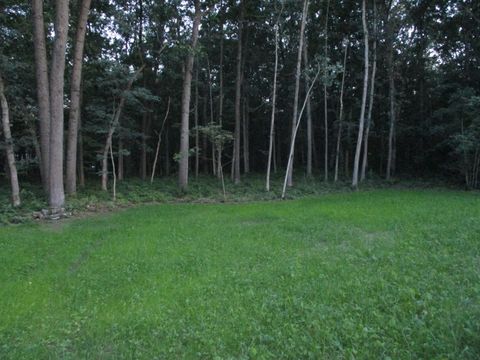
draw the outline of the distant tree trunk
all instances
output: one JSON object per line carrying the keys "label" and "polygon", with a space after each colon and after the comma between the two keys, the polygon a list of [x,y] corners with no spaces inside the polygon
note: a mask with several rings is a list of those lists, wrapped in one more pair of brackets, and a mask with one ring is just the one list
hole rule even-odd
{"label": "distant tree trunk", "polygon": [[393,40],[389,52],[388,58],[389,70],[389,90],[390,112],[390,124],[389,129],[388,148],[388,152],[386,174],[386,179],[389,180],[391,179],[392,172],[394,165],[394,142],[395,124],[396,120],[395,115],[395,82],[394,73],[393,50]]}
{"label": "distant tree trunk", "polygon": [[141,140],[140,173],[140,177],[142,181],[145,181],[147,176],[147,144],[146,140],[147,134],[147,121],[148,113],[144,112],[142,116],[142,131]]}
{"label": "distant tree trunk", "polygon": [[20,191],[14,153],[13,142],[11,134],[10,125],[9,110],[8,103],[6,97],[2,75],[0,72],[0,104],[2,111],[2,120],[3,130],[5,141],[5,145],[7,161],[9,170],[12,195],[12,203],[14,207],[21,205],[20,195]]}
{"label": "distant tree trunk", "polygon": [[[277,85],[278,67],[278,63],[279,23],[282,12],[281,10],[275,25],[275,58],[274,73],[273,84],[272,101],[271,120],[270,124],[269,145],[268,157],[267,164],[266,187],[266,192],[270,191],[270,177],[272,162],[272,157],[274,156],[275,134],[275,122],[276,100]],[[276,166],[275,158],[274,157],[273,161]],[[283,5],[282,8],[283,11]]]}
{"label": "distant tree trunk", "polygon": [[247,175],[250,171],[249,140],[249,112],[248,97],[244,95],[243,110],[243,139],[244,161],[244,171]]}
{"label": "distant tree trunk", "polygon": [[233,179],[235,184],[239,184],[241,179],[240,176],[240,150],[241,128],[241,93],[243,76],[242,71],[242,36],[244,16],[244,1],[240,0],[241,12],[238,28],[237,58],[236,61],[236,74],[235,97],[235,123],[234,136]]}
{"label": "distant tree trunk", "polygon": [[50,78],[50,113],[51,117],[50,130],[50,147],[49,158],[50,162],[49,173],[49,205],[52,214],[59,213],[63,207],[65,199],[63,175],[64,141],[64,81],[66,49],[68,34],[69,10],[69,2],[66,0],[56,0],[56,11],[54,28],[55,32]]}
{"label": "distant tree trunk", "polygon": [[288,166],[287,181],[287,186],[293,186],[293,170],[294,148],[292,145],[294,141],[294,135],[297,123],[298,113],[298,104],[300,83],[301,69],[301,64],[303,48],[304,40],[305,28],[308,11],[309,1],[305,0],[303,6],[301,25],[300,29],[298,50],[296,67],[295,78],[295,87],[293,109],[292,123],[291,144],[291,148],[293,148],[293,152],[291,155],[291,161],[289,156],[288,162],[292,161],[291,162],[291,166]]}
{"label": "distant tree trunk", "polygon": [[113,135],[118,125],[125,102],[126,93],[130,90],[134,82],[137,77],[144,69],[144,65],[139,68],[129,81],[123,93],[122,94],[117,108],[114,108],[113,118],[108,131],[106,141],[103,152],[102,161],[102,190],[107,191],[108,173],[108,154],[112,141]]}
{"label": "distant tree trunk", "polygon": [[358,188],[358,181],[359,165],[361,149],[362,142],[364,130],[365,114],[366,103],[368,88],[369,64],[369,44],[368,29],[366,19],[366,0],[362,0],[362,20],[364,35],[364,77],[362,98],[361,111],[359,123],[358,135],[355,154],[354,163],[353,175],[352,182],[352,187]]}
{"label": "distant tree trunk", "polygon": [[[220,26],[221,37],[220,42],[220,54],[219,77],[219,111],[218,116],[220,128],[222,128],[223,124],[223,103],[224,99],[223,80],[223,67],[224,45],[224,34],[223,11],[223,0],[222,0],[220,5],[221,9],[220,20],[221,21]],[[217,174],[223,178],[222,157],[222,151],[223,153],[222,145],[219,145],[217,151],[218,149],[218,165]]]}
{"label": "distant tree trunk", "polygon": [[366,126],[364,140],[363,158],[361,174],[361,181],[364,181],[366,176],[366,171],[368,163],[368,147],[370,127],[371,126],[375,89],[375,82],[377,62],[377,53],[376,49],[377,45],[377,23],[376,16],[377,18],[376,5],[376,1],[374,0],[373,4],[374,8],[374,17],[373,24],[374,38],[372,52],[373,52],[372,71],[371,81],[370,88],[370,95],[368,113]]}
{"label": "distant tree trunk", "polygon": [[[156,169],[157,162],[158,160],[161,142],[161,139],[164,127],[168,118],[170,107],[170,96],[168,100],[167,108],[163,122],[159,133],[158,134],[158,138],[155,156],[152,168],[152,171],[150,183],[153,183],[154,178]],[[167,156],[168,158],[168,153]]]}
{"label": "distant tree trunk", "polygon": [[[308,97],[307,104],[307,109],[306,107],[307,113],[307,162],[306,173],[308,177],[312,176],[312,153],[313,155],[312,140],[313,135],[312,132],[312,120],[311,105],[311,101]],[[307,41],[306,40],[303,48],[303,52],[304,64],[306,70],[309,66],[308,59]],[[305,92],[307,92],[309,84],[308,74],[305,83]]]}
{"label": "distant tree trunk", "polygon": [[189,154],[189,116],[190,108],[191,86],[193,65],[197,43],[201,17],[200,0],[195,0],[195,12],[192,33],[192,39],[191,48],[187,57],[183,85],[181,108],[181,125],[180,148],[179,173],[178,182],[181,190],[186,191],[188,187]]}
{"label": "distant tree trunk", "polygon": [[33,24],[35,67],[37,90],[37,98],[39,110],[40,138],[41,157],[42,179],[43,188],[47,194],[49,190],[49,167],[50,159],[49,155],[50,147],[50,92],[48,74],[48,69],[46,43],[44,18],[43,11],[43,0],[32,0]]}
{"label": "distant tree trunk", "polygon": [[[328,157],[328,103],[327,80],[327,69],[325,69],[324,88],[324,180],[328,182],[328,168],[329,164]],[[327,48],[328,44],[328,28],[329,10],[330,2],[331,1],[327,0],[327,4],[325,24],[325,39],[324,50],[325,64],[327,64],[327,60],[328,52]]]}
{"label": "distant tree trunk", "polygon": [[67,145],[66,174],[66,190],[67,194],[74,194],[76,191],[77,171],[77,155],[78,135],[80,111],[80,100],[83,57],[85,39],[88,17],[90,8],[91,0],[82,0],[80,9],[74,49],[73,68],[71,78],[71,101],[69,119]]}
{"label": "distant tree trunk", "polygon": [[349,44],[348,39],[346,42],[345,49],[343,65],[343,69],[341,85],[340,100],[340,107],[338,123],[337,141],[336,145],[335,164],[334,182],[338,181],[339,164],[341,140],[343,123],[344,107],[343,97],[344,95],[344,90],[346,71],[347,59]]}
{"label": "distant tree trunk", "polygon": [[124,160],[123,151],[124,147],[123,142],[123,137],[121,136],[119,136],[118,145],[118,161],[117,178],[120,182],[121,181],[124,179]]}
{"label": "distant tree trunk", "polygon": [[[209,116],[210,114],[209,122],[210,124],[214,124],[213,100],[212,86],[211,79],[211,74],[210,65],[208,57],[207,58],[207,67],[208,87],[209,109]],[[211,151],[212,171],[214,176],[217,176],[217,169],[216,154],[215,144],[213,141],[211,144]],[[218,174],[219,177],[221,175],[219,174]]]}
{"label": "distant tree trunk", "polygon": [[198,130],[199,122],[198,123],[199,116],[198,108],[199,104],[199,97],[198,80],[199,82],[198,75],[198,69],[199,65],[197,60],[197,63],[195,69],[195,97],[194,114],[195,136],[195,178],[198,178],[199,172],[199,128]]}
{"label": "distant tree trunk", "polygon": [[79,117],[79,120],[78,124],[79,128],[78,137],[78,146],[77,157],[78,155],[77,164],[77,169],[79,186],[82,188],[86,187],[85,186],[85,176],[84,165],[83,144],[83,135],[81,129],[81,117]]}

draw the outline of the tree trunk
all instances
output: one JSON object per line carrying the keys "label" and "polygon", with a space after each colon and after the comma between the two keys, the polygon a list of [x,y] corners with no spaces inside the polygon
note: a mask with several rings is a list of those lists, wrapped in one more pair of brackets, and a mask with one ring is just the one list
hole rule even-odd
{"label": "tree trunk", "polygon": [[112,138],[115,131],[119,123],[122,111],[125,104],[126,93],[130,90],[134,82],[137,77],[144,69],[144,65],[139,68],[129,81],[124,91],[121,96],[118,107],[114,111],[113,118],[109,130],[107,134],[106,142],[104,147],[102,159],[102,190],[107,191],[108,173],[108,154],[110,147],[112,143]]}
{"label": "tree trunk", "polygon": [[193,65],[198,36],[201,17],[200,0],[195,0],[195,13],[192,32],[192,39],[191,48],[186,61],[185,71],[183,83],[183,87],[181,107],[181,126],[180,147],[179,176],[178,178],[179,186],[182,191],[186,191],[188,187],[189,150],[189,116],[190,108],[191,86]]}
{"label": "tree trunk", "polygon": [[199,131],[198,127],[199,125],[198,118],[199,120],[199,115],[198,108],[199,104],[198,73],[198,69],[199,65],[197,60],[197,62],[195,70],[195,97],[194,114],[195,136],[195,177],[197,180],[199,173]]}
{"label": "tree trunk", "polygon": [[236,74],[235,97],[235,123],[234,136],[233,178],[235,184],[239,184],[241,179],[240,176],[240,152],[241,118],[241,92],[243,76],[242,71],[242,36],[244,16],[244,1],[240,0],[241,11],[238,28],[237,58],[236,61]]}
{"label": "tree trunk", "polygon": [[362,164],[361,177],[361,181],[364,181],[366,176],[366,171],[368,163],[368,148],[369,136],[370,128],[372,120],[372,115],[375,91],[374,90],[375,86],[375,82],[377,62],[377,53],[376,49],[377,45],[377,29],[376,16],[377,18],[376,9],[376,1],[374,0],[373,4],[374,8],[374,18],[373,22],[374,39],[373,46],[372,50],[373,54],[372,72],[370,88],[370,95],[368,113],[366,126],[364,140],[363,159]]}
{"label": "tree trunk", "polygon": [[87,24],[91,0],[82,0],[80,10],[74,50],[73,67],[71,79],[71,101],[69,119],[69,125],[67,143],[66,176],[66,190],[67,194],[72,194],[76,192],[77,171],[77,155],[78,135],[80,111],[80,101],[83,58],[84,47]]}
{"label": "tree trunk", "polygon": [[43,11],[43,0],[32,0],[34,46],[35,68],[37,88],[37,98],[39,110],[40,140],[41,155],[42,181],[44,190],[47,194],[49,190],[49,167],[50,159],[49,155],[50,147],[50,92],[48,74],[48,69],[46,43],[44,18]]}
{"label": "tree trunk", "polygon": [[247,175],[250,171],[249,140],[249,112],[248,97],[244,96],[243,109],[243,139],[244,161],[244,171]]}
{"label": "tree trunk", "polygon": [[[324,89],[324,180],[328,182],[328,168],[329,164],[328,157],[328,131],[329,127],[328,126],[328,103],[327,80],[327,73],[325,68]],[[325,37],[324,52],[325,64],[327,64],[327,59],[328,53],[327,49],[328,43],[328,28],[329,10],[330,2],[331,1],[327,0],[327,4],[325,24]]]}
{"label": "tree trunk", "polygon": [[77,164],[77,169],[79,186],[82,188],[86,187],[85,186],[85,176],[84,165],[83,144],[83,135],[81,129],[81,118],[79,118],[79,124],[78,122],[79,127],[78,138],[78,146],[77,157],[78,155]]}
{"label": "tree trunk", "polygon": [[122,181],[124,178],[124,158],[123,153],[124,147],[123,140],[122,136],[119,136],[118,145],[118,162],[117,177],[118,181]]}
{"label": "tree trunk", "polygon": [[50,162],[49,171],[49,204],[52,214],[56,214],[63,208],[65,199],[63,175],[64,141],[64,82],[66,47],[68,36],[69,4],[68,0],[56,0],[56,12],[54,28],[55,32],[50,78],[50,113],[51,117],[50,128],[50,143],[49,158]]}
{"label": "tree trunk", "polygon": [[[223,2],[222,0],[220,5],[221,9],[221,13],[220,16],[221,20],[220,27],[221,36],[220,43],[220,54],[219,77],[219,110],[218,117],[221,130],[223,126],[223,103],[224,99],[223,80],[223,67],[224,45],[224,34],[223,11]],[[217,174],[223,178],[222,151],[223,151],[221,144],[218,148],[218,165]]]}
{"label": "tree trunk", "polygon": [[147,133],[147,121],[148,113],[144,112],[142,116],[142,131],[141,140],[140,173],[140,177],[142,181],[145,181],[147,176],[147,145],[146,141]]}
{"label": "tree trunk", "polygon": [[394,164],[393,165],[394,153],[394,143],[395,121],[395,84],[394,73],[393,50],[393,40],[390,46],[391,46],[388,57],[389,73],[389,90],[390,112],[390,124],[389,129],[388,148],[388,152],[386,174],[386,179],[389,180],[391,179],[392,171]]}
{"label": "tree trunk", "polygon": [[13,142],[11,134],[10,126],[9,111],[8,103],[6,97],[2,75],[0,72],[0,104],[2,111],[2,120],[3,130],[5,141],[6,154],[10,177],[12,196],[12,205],[15,207],[21,205],[20,196],[20,191],[17,172],[14,153]]}
{"label": "tree trunk", "polygon": [[358,188],[358,181],[359,165],[361,149],[362,142],[364,130],[365,114],[366,103],[368,88],[369,64],[369,44],[368,29],[366,19],[366,0],[362,0],[362,20],[364,35],[364,77],[362,98],[361,111],[359,123],[358,135],[355,154],[354,163],[353,175],[352,182],[352,187],[356,189]]}
{"label": "tree trunk", "polygon": [[349,41],[347,40],[345,47],[344,59],[343,64],[343,69],[341,85],[340,100],[340,107],[338,123],[338,128],[336,148],[335,161],[335,165],[334,182],[338,181],[339,164],[341,140],[343,123],[344,105],[343,99],[344,93],[344,89],[346,72],[347,58],[349,45]]}
{"label": "tree trunk", "polygon": [[[272,157],[274,156],[275,134],[275,121],[276,99],[277,86],[278,66],[278,55],[279,29],[279,25],[280,17],[282,13],[283,9],[283,1],[282,4],[282,9],[279,14],[275,26],[275,58],[274,73],[273,84],[272,101],[271,120],[270,125],[269,146],[267,166],[266,185],[266,192],[270,191],[270,177],[272,162]],[[273,159],[274,165],[276,165],[275,157]]]}
{"label": "tree trunk", "polygon": [[[158,134],[158,140],[155,155],[154,162],[153,162],[151,178],[150,183],[154,183],[153,182],[155,175],[156,167],[159,155],[160,148],[161,142],[161,138],[165,124],[167,120],[169,114],[170,104],[170,96],[168,100],[167,108],[163,122],[159,133]],[[168,158],[168,153],[167,156]]]}
{"label": "tree trunk", "polygon": [[[308,177],[312,177],[312,153],[313,155],[312,140],[313,135],[312,132],[312,120],[311,105],[311,101],[308,97],[307,104],[307,160],[306,173]],[[308,59],[307,41],[306,40],[303,48],[303,52],[304,64],[306,70],[309,66]],[[305,92],[307,92],[309,87],[309,81],[308,74],[305,83]]]}
{"label": "tree trunk", "polygon": [[291,155],[291,161],[289,156],[288,162],[291,162],[291,166],[287,166],[288,173],[287,174],[287,186],[293,186],[293,170],[294,148],[293,144],[294,140],[294,135],[297,123],[298,115],[298,104],[300,83],[301,69],[301,64],[303,48],[305,28],[308,11],[309,1],[305,0],[303,6],[302,17],[299,38],[299,44],[297,58],[295,78],[295,86],[294,99],[293,110],[292,123],[291,144],[291,148],[293,148],[293,151]]}

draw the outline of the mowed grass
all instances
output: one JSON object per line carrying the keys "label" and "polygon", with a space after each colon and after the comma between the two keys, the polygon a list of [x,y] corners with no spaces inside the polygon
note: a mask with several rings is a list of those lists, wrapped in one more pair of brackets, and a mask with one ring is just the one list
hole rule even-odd
{"label": "mowed grass", "polygon": [[447,191],[409,190],[382,190],[344,194],[335,194],[295,201],[236,204],[169,204],[145,206],[105,215],[51,225],[22,225],[0,229],[0,358],[170,359],[186,358],[225,359],[377,359],[381,358],[402,359],[474,359],[480,357],[480,198],[477,194]]}

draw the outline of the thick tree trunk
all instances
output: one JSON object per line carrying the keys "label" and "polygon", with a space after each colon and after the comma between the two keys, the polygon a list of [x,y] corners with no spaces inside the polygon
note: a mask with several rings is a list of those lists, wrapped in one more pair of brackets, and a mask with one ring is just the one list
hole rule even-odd
{"label": "thick tree trunk", "polygon": [[242,36],[244,16],[244,1],[241,0],[240,7],[241,5],[241,13],[239,21],[238,30],[237,56],[236,63],[236,74],[235,97],[235,119],[233,161],[233,179],[235,184],[239,184],[241,179],[240,174],[240,152],[241,130],[241,93],[243,76],[242,71]]}
{"label": "thick tree trunk", "polygon": [[338,123],[338,127],[336,147],[335,162],[334,182],[338,181],[339,164],[341,139],[342,133],[343,122],[344,108],[343,95],[344,97],[344,89],[346,73],[347,58],[349,45],[348,39],[345,46],[345,50],[343,64],[343,69],[341,85],[340,98],[340,107]]}
{"label": "thick tree trunk", "polygon": [[[312,157],[313,153],[312,140],[313,136],[312,129],[312,122],[311,101],[308,97],[306,110],[307,112],[307,160],[306,173],[308,177],[312,177]],[[308,59],[307,41],[305,39],[305,44],[303,50],[303,56],[305,69],[308,69],[309,66]],[[308,76],[305,82],[305,94],[308,90],[309,86],[309,81]]]}
{"label": "thick tree trunk", "polygon": [[200,2],[199,0],[195,0],[195,13],[192,32],[192,39],[191,48],[186,61],[185,71],[183,83],[183,87],[181,107],[181,125],[180,148],[179,173],[178,182],[181,190],[186,191],[188,187],[189,152],[189,116],[190,108],[191,88],[192,74],[195,51],[197,44],[201,15]]}
{"label": "thick tree trunk", "polygon": [[300,29],[298,50],[296,67],[295,78],[294,102],[293,105],[292,128],[291,137],[291,146],[290,146],[293,151],[291,155],[288,160],[289,164],[291,161],[291,166],[287,166],[288,173],[287,174],[287,186],[293,186],[293,169],[294,149],[294,145],[293,147],[295,129],[297,128],[298,110],[298,104],[300,83],[301,69],[301,64],[304,41],[305,28],[308,11],[309,1],[305,0],[303,6],[301,25]]}
{"label": "thick tree trunk", "polygon": [[66,176],[66,190],[67,194],[72,194],[76,192],[77,171],[77,155],[78,135],[80,111],[81,85],[83,58],[85,38],[88,18],[90,8],[91,0],[82,0],[80,10],[74,50],[73,67],[71,79],[71,101],[69,119],[69,125],[67,143]]}
{"label": "thick tree trunk", "polygon": [[364,139],[363,159],[362,163],[361,176],[361,181],[364,181],[366,176],[366,171],[368,163],[368,149],[369,135],[372,119],[372,114],[374,101],[375,87],[376,70],[377,64],[377,53],[376,49],[377,45],[377,39],[376,4],[375,0],[374,0],[373,4],[374,8],[374,26],[373,24],[374,38],[372,52],[373,52],[372,69],[369,104],[367,120]]}
{"label": "thick tree trunk", "polygon": [[50,157],[49,158],[50,144],[50,92],[48,74],[48,69],[46,43],[44,18],[43,11],[43,0],[32,0],[34,48],[36,81],[37,85],[37,98],[39,110],[40,140],[41,155],[42,181],[44,190],[47,194],[49,190],[49,180],[48,182]]}
{"label": "thick tree trunk", "polygon": [[63,175],[64,150],[63,146],[64,134],[64,81],[66,48],[68,35],[69,7],[69,2],[66,0],[56,0],[56,12],[54,28],[55,32],[50,78],[50,113],[51,117],[50,130],[50,147],[49,158],[50,162],[49,173],[49,204],[52,214],[58,213],[63,208],[65,199]]}
{"label": "thick tree trunk", "polygon": [[360,156],[364,130],[365,114],[366,103],[368,88],[369,64],[369,44],[368,29],[366,19],[366,0],[362,0],[362,20],[364,35],[364,77],[362,98],[361,111],[359,123],[358,135],[355,154],[354,163],[353,175],[352,182],[352,187],[358,188],[358,180],[359,166]]}
{"label": "thick tree trunk", "polygon": [[20,191],[17,172],[14,153],[13,142],[11,134],[10,125],[9,110],[8,103],[6,97],[2,75],[0,72],[0,104],[2,112],[2,125],[5,141],[5,145],[7,161],[9,170],[12,196],[12,203],[14,207],[21,205],[20,195]]}
{"label": "thick tree trunk", "polygon": [[[328,103],[327,80],[327,73],[325,68],[324,89],[324,180],[328,182],[328,170],[329,166],[328,155],[328,133],[329,129],[328,122]],[[327,5],[325,23],[325,37],[324,52],[325,64],[327,64],[328,48],[328,28],[329,10],[330,2],[331,1],[327,0]]]}

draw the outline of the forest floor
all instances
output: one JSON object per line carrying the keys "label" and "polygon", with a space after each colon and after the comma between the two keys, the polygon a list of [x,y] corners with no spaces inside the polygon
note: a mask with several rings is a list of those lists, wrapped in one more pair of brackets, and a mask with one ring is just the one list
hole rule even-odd
{"label": "forest floor", "polygon": [[381,189],[376,190],[313,196],[293,201],[216,204],[160,204],[140,206],[117,212],[67,221],[58,226],[46,223],[31,223],[0,228],[0,359],[81,358],[121,359],[126,358],[212,358],[330,359],[343,358],[372,359],[450,358],[478,359],[480,354],[480,197],[478,193],[443,190]]}
{"label": "forest floor", "polygon": [[[161,203],[229,203],[280,200],[283,178],[280,174],[272,176],[270,193],[265,191],[265,175],[252,174],[242,178],[241,184],[235,186],[229,179],[225,180],[226,192],[224,196],[220,180],[210,176],[201,176],[197,179],[190,179],[188,193],[179,192],[176,177],[165,177],[155,180],[152,184],[148,181],[133,179],[117,182],[116,201],[112,201],[112,193],[111,184],[108,192],[100,190],[100,181],[89,180],[85,188],[80,188],[76,195],[67,197],[66,202],[66,211],[74,218],[83,217],[144,204]],[[4,179],[0,179],[0,225],[16,224],[30,222],[38,219],[39,212],[48,207],[41,185],[21,182],[21,193],[22,205],[17,208],[11,207],[9,183]],[[296,177],[294,187],[287,189],[287,199],[300,199],[308,196],[323,195],[331,193],[352,193],[351,181],[330,182],[326,183],[318,176],[312,178]],[[427,180],[419,181],[394,180],[389,182],[377,179],[362,183],[360,189],[364,191],[393,188],[394,189],[458,189],[458,187],[444,182]]]}

